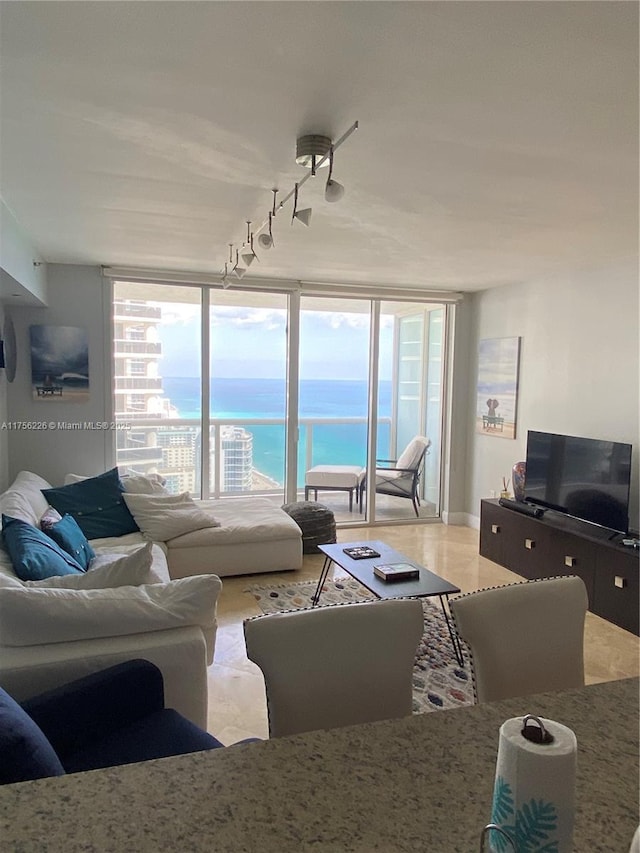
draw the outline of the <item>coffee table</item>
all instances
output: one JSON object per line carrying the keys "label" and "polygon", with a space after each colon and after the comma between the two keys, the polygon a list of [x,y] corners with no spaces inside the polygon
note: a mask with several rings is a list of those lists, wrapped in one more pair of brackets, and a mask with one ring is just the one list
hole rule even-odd
{"label": "coffee table", "polygon": [[[317,605],[331,565],[335,563],[364,586],[379,599],[438,597],[443,611],[456,659],[460,667],[465,664],[460,640],[452,624],[448,610],[448,595],[460,593],[460,589],[400,552],[380,541],[355,542],[317,545],[318,549],[326,556],[316,589],[312,599],[312,608]],[[373,574],[374,564],[409,563],[420,571],[419,578],[405,580],[385,581]],[[345,553],[343,548],[368,546],[380,553],[379,557],[363,559],[353,559]]]}

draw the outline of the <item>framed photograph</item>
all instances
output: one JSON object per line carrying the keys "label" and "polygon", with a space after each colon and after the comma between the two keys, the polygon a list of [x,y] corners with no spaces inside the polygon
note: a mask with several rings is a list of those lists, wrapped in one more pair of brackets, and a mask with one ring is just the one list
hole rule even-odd
{"label": "framed photograph", "polygon": [[519,366],[521,337],[487,339],[481,340],[479,347],[476,415],[476,432],[500,438],[515,439],[516,432]]}
{"label": "framed photograph", "polygon": [[31,375],[33,399],[38,401],[85,402],[89,400],[89,377],[88,344],[86,329],[80,327],[62,326],[34,325],[29,328],[31,355]]}

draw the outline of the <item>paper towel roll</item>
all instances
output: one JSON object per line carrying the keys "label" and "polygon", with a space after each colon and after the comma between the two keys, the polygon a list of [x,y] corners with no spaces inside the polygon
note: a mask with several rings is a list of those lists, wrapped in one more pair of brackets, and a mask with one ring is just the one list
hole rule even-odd
{"label": "paper towel roll", "polygon": [[[554,850],[558,853],[572,853],[577,745],[574,731],[557,722],[528,716],[509,719],[500,728],[491,822],[501,827],[514,841],[516,851]],[[540,728],[535,721],[539,719],[553,739],[552,743],[535,743],[523,736],[524,721],[527,720],[527,732],[539,733]],[[489,832],[490,849],[498,853],[509,853],[510,847],[507,840],[497,832]]]}

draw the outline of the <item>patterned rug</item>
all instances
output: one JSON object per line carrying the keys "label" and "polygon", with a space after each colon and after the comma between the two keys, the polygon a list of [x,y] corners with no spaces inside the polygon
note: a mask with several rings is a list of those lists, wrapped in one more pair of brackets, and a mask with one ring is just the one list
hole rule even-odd
{"label": "patterned rug", "polygon": [[[473,692],[469,662],[469,653],[463,642],[465,666],[460,668],[455,658],[448,630],[439,602],[422,599],[425,631],[417,650],[413,678],[414,713],[459,707],[473,703]],[[285,585],[252,587],[244,590],[254,596],[261,610],[266,614],[311,607],[311,600],[316,586],[316,582],[302,582]],[[325,581],[322,592],[319,606],[370,600],[375,600],[375,596],[353,578],[346,576]]]}

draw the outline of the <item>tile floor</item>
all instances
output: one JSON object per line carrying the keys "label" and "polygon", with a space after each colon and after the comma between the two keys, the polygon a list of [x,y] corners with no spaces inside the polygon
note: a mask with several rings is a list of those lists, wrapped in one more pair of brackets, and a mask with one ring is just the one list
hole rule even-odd
{"label": "tile floor", "polygon": [[[219,625],[214,663],[209,669],[209,730],[226,744],[248,736],[268,737],[268,733],[263,679],[259,669],[246,658],[242,625],[243,619],[261,613],[253,597],[244,591],[250,586],[284,584],[317,579],[323,562],[323,555],[305,555],[303,568],[299,571],[225,578],[218,611]],[[480,556],[478,552],[479,531],[470,528],[433,523],[420,525],[399,525],[362,529],[339,529],[339,542],[382,540],[459,586],[463,592],[486,587],[521,581],[520,577]],[[637,637],[588,612],[585,633],[585,667],[587,684],[640,675],[639,645]]]}

